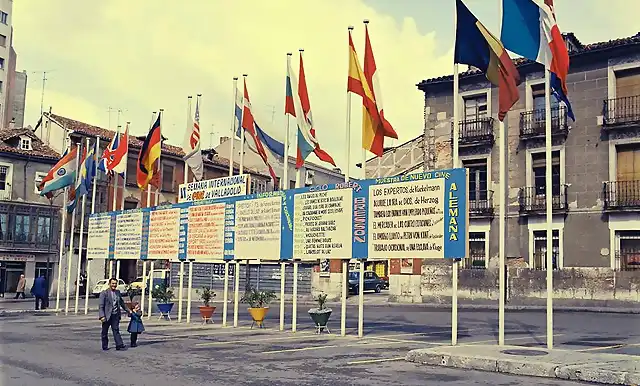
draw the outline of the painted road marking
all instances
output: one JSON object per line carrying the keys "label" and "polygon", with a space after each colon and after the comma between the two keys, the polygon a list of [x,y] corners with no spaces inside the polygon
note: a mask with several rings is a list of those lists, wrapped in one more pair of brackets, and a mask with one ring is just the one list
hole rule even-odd
{"label": "painted road marking", "polygon": [[389,338],[383,337],[379,337],[371,336],[373,337],[368,337],[368,339],[373,339],[387,341],[391,342],[404,343],[414,344],[425,345],[447,345],[447,343],[430,342],[417,340],[408,340]]}
{"label": "painted road marking", "polygon": [[269,354],[280,353],[295,352],[315,350],[319,350],[323,349],[332,348],[355,347],[360,346],[380,345],[381,344],[388,345],[400,343],[401,342],[392,342],[385,341],[381,342],[362,342],[350,344],[340,345],[333,345],[313,346],[298,348],[287,349],[279,350],[265,351],[260,354]]}
{"label": "painted road marking", "polygon": [[[199,343],[193,346],[200,347],[205,347],[223,345],[234,344],[238,344],[258,342],[280,341],[285,340],[306,339],[304,338],[318,337],[329,338],[329,335],[319,335],[315,333],[303,333],[298,335],[292,336],[278,337],[277,333],[271,337],[252,339],[213,342]],[[332,339],[336,339],[336,337],[332,337]]]}
{"label": "painted road marking", "polygon": [[366,364],[378,363],[385,362],[398,361],[405,360],[405,357],[397,357],[393,358],[373,359],[367,360],[363,360],[348,362],[347,365]]}
{"label": "painted road marking", "polygon": [[640,346],[640,343],[630,343],[628,344],[619,344],[601,347],[595,347],[584,349],[576,350],[574,351],[582,352],[597,351],[599,350],[616,349],[628,347]]}

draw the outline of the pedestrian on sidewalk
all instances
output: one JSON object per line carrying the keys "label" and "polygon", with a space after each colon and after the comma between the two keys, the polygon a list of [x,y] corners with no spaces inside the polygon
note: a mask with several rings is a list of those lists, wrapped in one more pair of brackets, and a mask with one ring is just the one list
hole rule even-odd
{"label": "pedestrian on sidewalk", "polygon": [[45,298],[47,290],[46,289],[46,281],[43,275],[41,275],[34,280],[33,286],[31,290],[31,294],[35,297],[35,310],[39,310],[40,308],[45,309],[46,307]]}
{"label": "pedestrian on sidewalk", "polygon": [[23,300],[24,298],[25,300],[25,292],[26,282],[25,275],[21,274],[17,284],[16,294],[15,295],[15,299],[19,299],[21,296]]}
{"label": "pedestrian on sidewalk", "polygon": [[108,350],[108,334],[109,328],[111,328],[116,346],[116,351],[125,350],[126,348],[121,337],[119,328],[121,317],[121,313],[123,309],[130,315],[131,313],[127,308],[117,287],[118,281],[114,278],[109,279],[109,288],[101,292],[99,296],[99,319],[102,323],[101,336],[102,349],[105,351]]}
{"label": "pedestrian on sidewalk", "polygon": [[142,319],[142,312],[140,308],[139,304],[136,304],[133,310],[130,314],[131,319],[128,326],[128,332],[131,334],[130,339],[130,347],[137,347],[137,341],[138,335],[145,331]]}

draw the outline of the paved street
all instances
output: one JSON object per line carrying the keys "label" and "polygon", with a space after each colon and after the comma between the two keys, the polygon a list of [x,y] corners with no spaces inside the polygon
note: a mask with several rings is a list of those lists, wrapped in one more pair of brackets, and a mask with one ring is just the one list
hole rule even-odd
{"label": "paved street", "polygon": [[[221,328],[219,306],[214,326],[161,321],[154,317],[146,322],[147,332],[141,338],[141,346],[124,352],[101,352],[99,341],[99,327],[95,314],[74,316],[11,314],[0,318],[0,344],[3,385],[38,385],[45,378],[51,378],[46,385],[200,385],[205,384],[228,385],[319,385],[323,384],[368,385],[514,385],[519,384],[570,385],[575,383],[544,379],[520,378],[498,374],[419,366],[402,360],[409,350],[450,344],[450,313],[409,306],[393,307],[369,306],[365,308],[365,338],[357,339],[357,307],[348,307],[348,337],[339,337],[340,311],[335,309],[330,325],[333,334],[316,336],[306,312],[309,306],[299,306],[297,333],[290,333],[291,310],[287,309],[287,332],[278,331],[278,305],[273,304],[264,330],[250,329],[250,318],[242,305],[238,328]],[[558,312],[556,316],[556,341],[559,348],[587,351],[620,353],[640,356],[640,332],[636,327],[640,321],[640,315],[625,315]],[[532,347],[544,344],[544,312],[514,312],[507,314],[507,344]],[[460,344],[473,345],[495,342],[497,334],[497,313],[476,311],[460,313]],[[229,307],[229,323],[232,323],[232,307]],[[193,322],[199,318],[194,308]],[[126,317],[122,329],[126,330]]]}

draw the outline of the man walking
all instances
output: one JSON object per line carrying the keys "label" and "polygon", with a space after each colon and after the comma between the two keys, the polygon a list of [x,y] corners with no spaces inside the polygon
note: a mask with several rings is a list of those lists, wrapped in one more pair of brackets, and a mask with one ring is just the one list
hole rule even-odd
{"label": "man walking", "polygon": [[34,284],[31,291],[32,294],[35,298],[35,310],[39,310],[40,308],[45,309],[46,305],[44,300],[47,292],[45,279],[43,275],[41,275],[34,280]]}
{"label": "man walking", "polygon": [[121,317],[121,313],[123,309],[129,314],[130,312],[127,308],[121,296],[121,292],[117,290],[118,281],[114,278],[109,279],[109,288],[101,292],[99,296],[99,318],[102,323],[101,335],[102,349],[106,351],[108,348],[108,334],[109,328],[111,328],[116,346],[116,350],[120,351],[126,349],[120,334],[119,328]]}
{"label": "man walking", "polygon": [[19,297],[22,297],[22,299],[25,299],[25,292],[26,282],[25,275],[21,274],[18,282],[15,297],[15,299],[19,299]]}

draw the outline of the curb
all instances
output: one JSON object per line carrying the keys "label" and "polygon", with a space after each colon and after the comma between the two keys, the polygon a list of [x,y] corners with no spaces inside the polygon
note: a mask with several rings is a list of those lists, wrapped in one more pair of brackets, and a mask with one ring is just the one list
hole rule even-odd
{"label": "curb", "polygon": [[422,349],[410,351],[405,357],[406,361],[425,365],[500,373],[523,376],[553,378],[565,380],[617,385],[637,385],[640,380],[640,373],[622,371],[595,369],[588,364],[580,365],[559,365],[547,362],[536,362],[512,359],[498,359],[489,357],[444,354]]}

